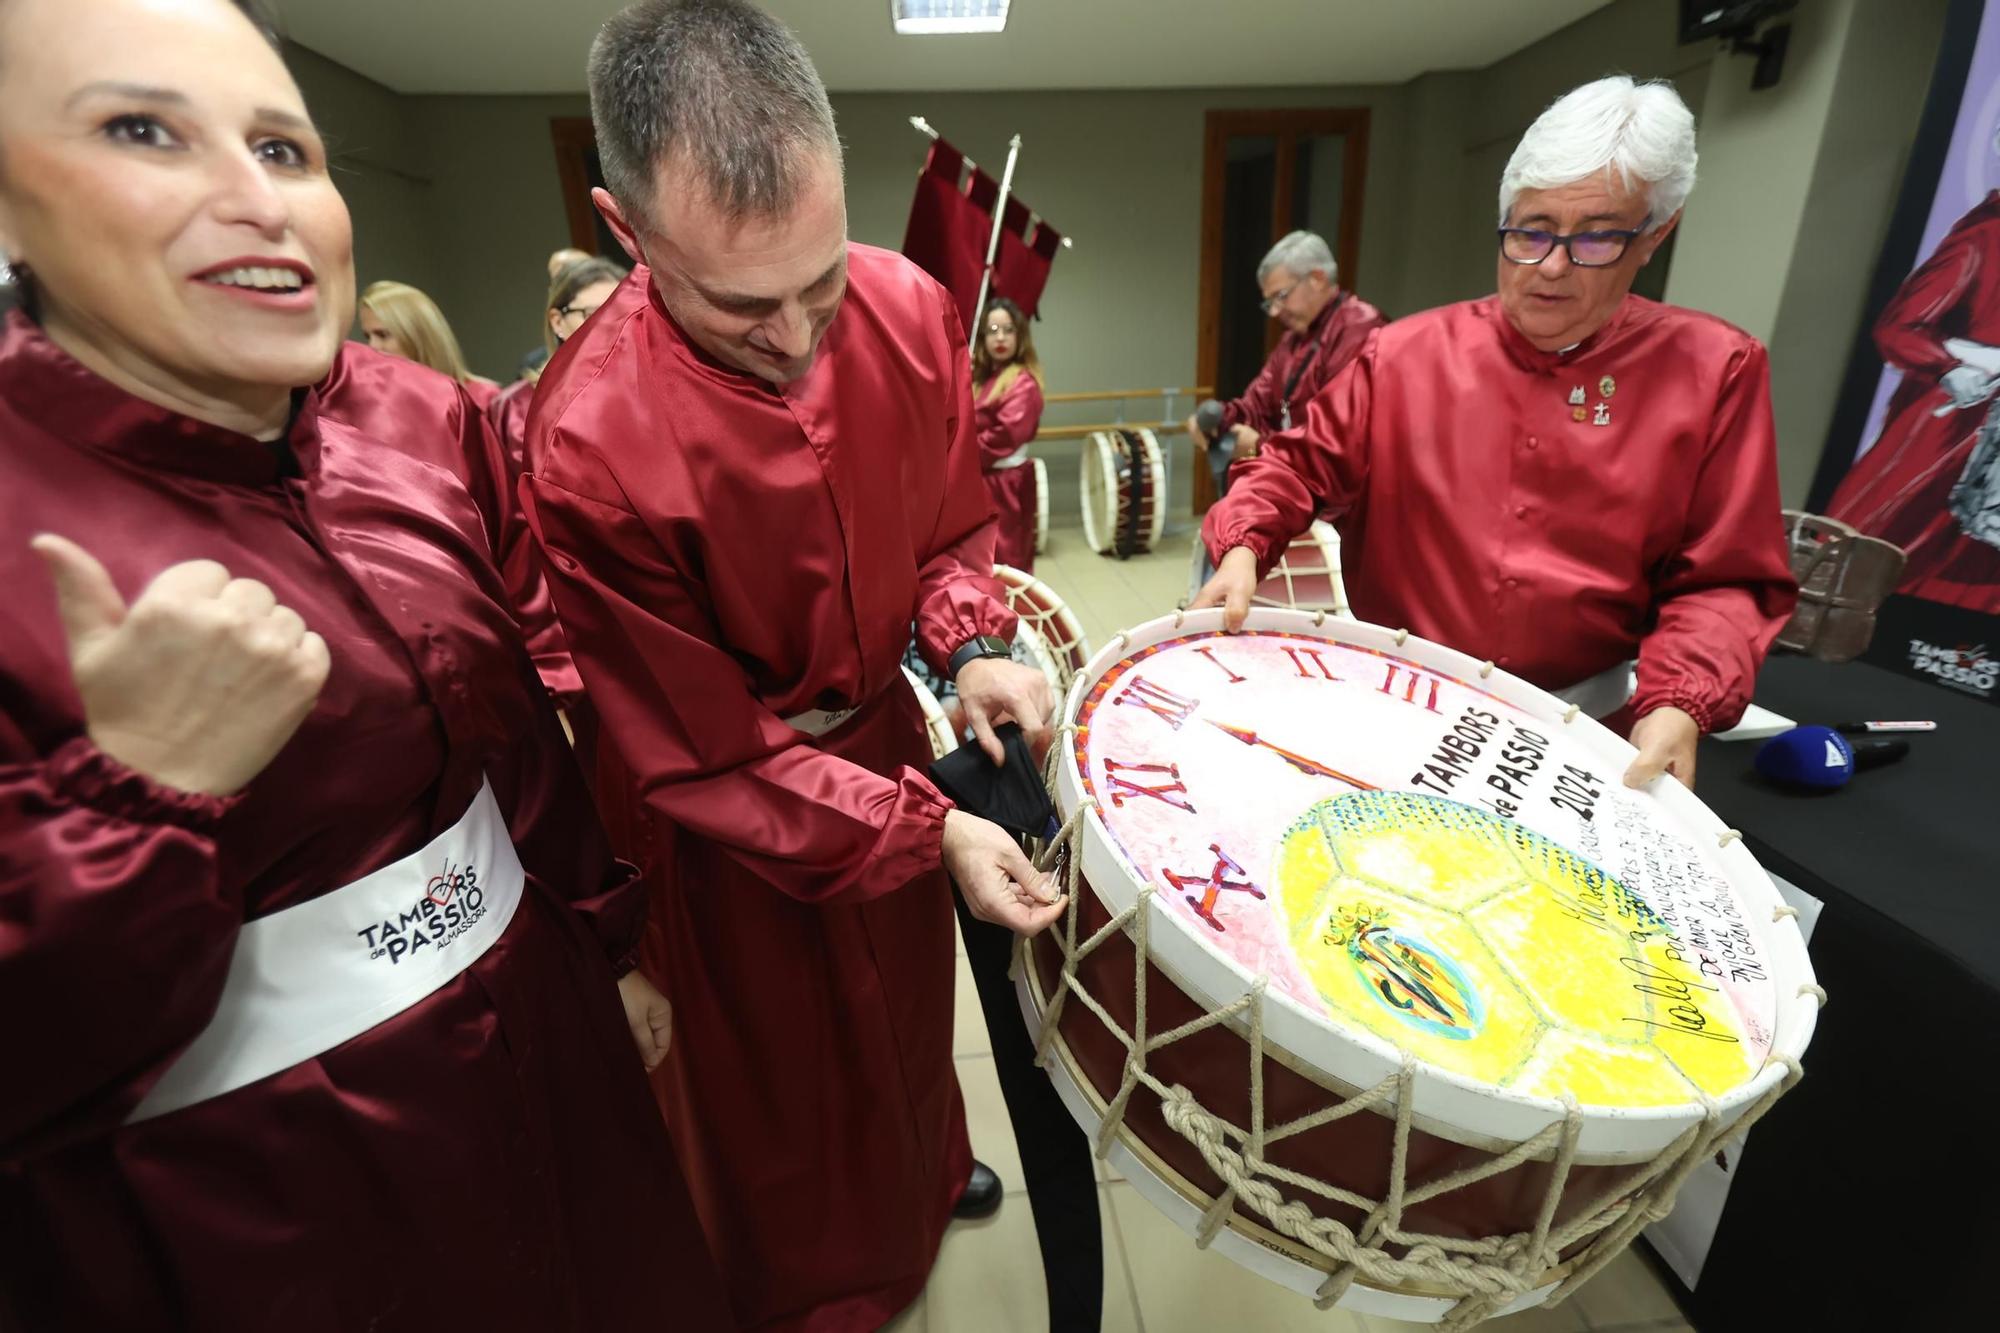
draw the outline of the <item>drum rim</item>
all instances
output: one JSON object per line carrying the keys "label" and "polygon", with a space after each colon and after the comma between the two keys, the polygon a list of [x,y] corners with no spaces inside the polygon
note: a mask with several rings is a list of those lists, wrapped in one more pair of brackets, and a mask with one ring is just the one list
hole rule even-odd
{"label": "drum rim", "polygon": [[1046,550],[1050,509],[1048,495],[1048,473],[1043,458],[1035,457],[1030,460],[1036,484],[1037,498],[1033,550],[1038,554]]}
{"label": "drum rim", "polygon": [[1068,646],[1057,645],[1038,629],[1034,630],[1063,672],[1057,686],[1065,691],[1071,680],[1087,664],[1094,654],[1083,626],[1060,593],[1033,573],[996,561],[993,574],[1003,585],[1010,608],[1016,595],[1042,599],[1034,605],[1037,613],[1053,620],[1069,638]]}
{"label": "drum rim", "polygon": [[[931,742],[935,758],[940,758],[959,747],[958,737],[949,731],[949,719],[940,700],[907,665],[900,665],[901,669],[918,702],[923,715],[927,734]],[[950,740],[950,745],[940,750],[939,741]]]}
{"label": "drum rim", "polygon": [[[1115,500],[1108,500],[1116,491],[1115,451],[1102,432],[1093,432],[1086,442],[1088,447],[1082,451],[1081,507],[1086,543],[1094,551],[1102,552],[1108,549],[1104,528],[1115,524]],[[1108,504],[1112,510],[1108,518],[1098,511]]]}
{"label": "drum rim", "polygon": [[[1725,1124],[1731,1123],[1787,1076],[1782,1056],[1797,1062],[1810,1042],[1819,1008],[1801,997],[1815,979],[1802,936],[1790,915],[1771,920],[1783,901],[1769,875],[1737,838],[1708,855],[1736,891],[1768,956],[1776,1002],[1771,1046],[1763,1068],[1713,1101]],[[1523,1142],[1566,1115],[1562,1101],[1510,1091],[1417,1058],[1412,1111],[1433,1132],[1476,1147],[1483,1141]],[[1266,1038],[1316,1074],[1341,1086],[1373,1087],[1400,1068],[1403,1052],[1374,1033],[1337,1027],[1276,989],[1266,992]],[[1583,1106],[1578,1152],[1603,1163],[1653,1157],[1707,1113],[1701,1102],[1649,1107]],[[1243,628],[1329,635],[1367,647],[1437,663],[1437,669],[1467,680],[1480,674],[1483,664],[1434,642],[1372,624],[1315,612],[1254,607]],[[1223,1008],[1250,990],[1255,978],[1236,961],[1202,945],[1154,898],[1153,941],[1188,995],[1210,1009]],[[1071,682],[1061,720],[1073,728],[1092,687],[1114,663],[1165,639],[1222,628],[1222,610],[1215,608],[1163,616],[1128,629],[1101,648]],[[1479,687],[1547,725],[1581,736],[1586,749],[1606,756],[1622,769],[1637,751],[1593,719],[1579,715],[1566,724],[1567,704],[1509,673],[1493,667]],[[1081,870],[1114,917],[1136,901],[1143,880],[1118,849],[1095,808],[1082,820]],[[1686,835],[1722,838],[1727,826],[1700,800],[1672,779],[1662,779],[1650,793],[1666,806],[1671,824]],[[1064,817],[1077,809],[1085,790],[1074,744],[1065,743],[1057,771],[1057,804]]]}
{"label": "drum rim", "polygon": [[[1267,582],[1277,577],[1277,570],[1283,566],[1291,548],[1300,540],[1310,538],[1318,548],[1326,569],[1323,575],[1328,579],[1336,604],[1323,608],[1330,613],[1346,617],[1351,615],[1351,607],[1346,592],[1339,557],[1341,542],[1336,528],[1326,520],[1315,518],[1304,533],[1287,547],[1286,556],[1282,556],[1269,575],[1257,585],[1259,589]],[[1253,588],[1250,605],[1270,608],[1314,611],[1320,609],[1317,605],[1291,606],[1264,598]],[[1316,575],[1322,571],[1305,571]]]}
{"label": "drum rim", "polygon": [[1166,511],[1169,503],[1166,493],[1168,481],[1165,450],[1154,431],[1149,428],[1140,428],[1132,432],[1137,435],[1146,454],[1153,504],[1148,524],[1148,550],[1158,546],[1164,533]]}

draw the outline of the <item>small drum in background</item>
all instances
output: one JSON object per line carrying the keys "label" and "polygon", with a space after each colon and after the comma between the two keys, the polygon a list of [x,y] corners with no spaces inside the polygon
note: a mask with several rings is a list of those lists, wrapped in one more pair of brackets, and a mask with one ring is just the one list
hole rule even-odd
{"label": "small drum in background", "polygon": [[1581,711],[1493,667],[1406,634],[1318,613],[1253,608],[1241,633],[1223,634],[1220,609],[1177,614],[1120,634],[1072,682],[1051,756],[1051,790],[1065,826],[1043,857],[1069,892],[1066,918],[1019,948],[1019,997],[1063,1101],[1113,1166],[1198,1242],[1324,1305],[1460,1329],[1567,1294],[1622,1251],[1726,1136],[1744,1133],[1796,1080],[1823,999],[1790,909],[1737,835],[1676,781],[1627,790],[1621,776],[1636,752]]}
{"label": "small drum in background", "polygon": [[[1325,520],[1315,520],[1306,534],[1294,540],[1285,554],[1252,595],[1252,606],[1320,611],[1344,617],[1351,615],[1340,570],[1340,541],[1337,531]],[[1192,601],[1216,570],[1199,533],[1193,542],[1188,600]]]}
{"label": "small drum in background", "polygon": [[945,709],[932,689],[906,665],[904,674],[922,709],[931,743],[933,759],[938,759],[958,748],[958,736],[947,716]]}
{"label": "small drum in background", "polygon": [[1164,527],[1166,506],[1166,471],[1163,451],[1151,429],[1132,431],[1099,431],[1086,438],[1081,451],[1082,513],[1086,541],[1093,550],[1123,558],[1148,552],[1158,543]]}
{"label": "small drum in background", "polygon": [[[1048,676],[1054,697],[1059,701],[1077,671],[1086,664],[1092,652],[1082,628],[1062,597],[1049,585],[1030,574],[1007,565],[995,565],[993,574],[1002,583],[1007,605],[1019,616],[1020,630],[1016,640],[1015,657],[1038,666]],[[1032,640],[1024,653],[1022,639]]]}
{"label": "small drum in background", "polygon": [[1038,457],[1030,460],[1029,465],[1033,468],[1037,495],[1033,547],[1036,554],[1043,554],[1047,549],[1049,526],[1049,496],[1047,468],[1043,460]]}

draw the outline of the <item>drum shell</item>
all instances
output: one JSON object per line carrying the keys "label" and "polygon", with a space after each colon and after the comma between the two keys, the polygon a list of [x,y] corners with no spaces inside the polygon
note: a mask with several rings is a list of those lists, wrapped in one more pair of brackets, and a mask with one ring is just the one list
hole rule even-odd
{"label": "drum shell", "polygon": [[[1098,432],[1085,439],[1081,457],[1083,518],[1086,542],[1098,552],[1126,556],[1147,553],[1158,543],[1164,530],[1166,476],[1164,453],[1150,429],[1130,432]],[[1127,463],[1127,449],[1139,450],[1143,494],[1135,495]]]}
{"label": "drum shell", "polygon": [[[1266,1146],[1267,1161],[1373,1199],[1387,1194],[1395,1126],[1386,1115],[1366,1110]],[[1549,1181],[1552,1163],[1531,1160],[1505,1172],[1405,1210],[1402,1230],[1469,1239],[1532,1231]],[[1168,1086],[1185,1086],[1209,1112],[1246,1129],[1251,1124],[1249,1046],[1245,1034],[1219,1023],[1147,1054],[1147,1072]],[[1141,1085],[1126,1105],[1120,1134],[1141,1157],[1158,1160],[1206,1205],[1226,1188],[1192,1143],[1165,1123],[1158,1097]],[[1073,995],[1065,1004],[1056,1032],[1076,1076],[1099,1104],[1109,1103],[1118,1092],[1126,1057],[1125,1044]],[[1135,1023],[1134,940],[1119,930],[1078,963],[1077,979],[1127,1033]],[[1273,1127],[1312,1114],[1347,1097],[1285,1063],[1269,1045],[1263,1060],[1264,1123]],[[1407,1175],[1413,1185],[1492,1160],[1495,1154],[1412,1128]],[[1155,963],[1146,963],[1148,1032],[1156,1035],[1201,1017],[1206,1011]],[[1559,1224],[1582,1212],[1605,1190],[1642,1167],[1574,1165],[1555,1219]],[[1034,991],[1044,1005],[1055,992],[1063,965],[1056,927],[1029,941],[1024,953]],[[1265,1229],[1262,1239],[1324,1269],[1331,1263],[1294,1242],[1280,1240],[1260,1216],[1239,1200],[1231,1224]],[[1364,1215],[1346,1205],[1280,1184],[1279,1188],[1319,1214],[1358,1230]],[[1080,876],[1078,940],[1091,937],[1111,918],[1101,900]]]}

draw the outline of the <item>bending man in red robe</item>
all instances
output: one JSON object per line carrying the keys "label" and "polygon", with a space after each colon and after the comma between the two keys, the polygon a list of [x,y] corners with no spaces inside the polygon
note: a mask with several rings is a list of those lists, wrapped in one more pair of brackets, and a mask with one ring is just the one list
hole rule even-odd
{"label": "bending man in red robe", "polygon": [[1733,725],[1749,701],[1761,661],[1797,598],[1781,526],[1766,351],[1754,338],[1712,317],[1630,296],[1631,281],[1672,229],[1695,179],[1693,117],[1671,87],[1612,77],[1576,89],[1552,105],[1526,133],[1502,176],[1498,295],[1418,314],[1375,331],[1357,359],[1318,395],[1293,430],[1265,439],[1258,457],[1236,465],[1229,494],[1207,514],[1203,535],[1220,568],[1193,605],[1224,605],[1239,624],[1257,582],[1319,511],[1340,508],[1347,587],[1358,618],[1409,630],[1500,666],[1624,728],[1640,752],[1626,780],[1640,786],[1667,772],[1692,786],[1698,735]]}
{"label": "bending man in red robe", "polygon": [[[741,1322],[756,1329],[878,1328],[921,1292],[947,1222],[973,1171],[951,1058],[954,947],[948,869],[977,915],[1031,933],[1056,917],[1053,895],[1003,830],[950,807],[923,773],[931,755],[920,710],[899,665],[912,630],[932,667],[954,675],[973,730],[998,760],[992,724],[1009,715],[1038,736],[1051,705],[1043,676],[1010,660],[1015,623],[993,579],[993,514],[980,481],[966,342],[948,293],[900,255],[847,243],[840,148],[825,92],[804,50],[784,27],[745,0],[647,0],[608,21],[590,55],[593,113],[607,184],[595,203],[640,268],[550,362],[532,408],[524,502],[547,555],[552,592],[603,732],[597,788],[613,838],[651,874],[654,914],[643,965],[676,1005],[675,1044],[655,1083]],[[980,1204],[998,1195],[984,1172]]]}

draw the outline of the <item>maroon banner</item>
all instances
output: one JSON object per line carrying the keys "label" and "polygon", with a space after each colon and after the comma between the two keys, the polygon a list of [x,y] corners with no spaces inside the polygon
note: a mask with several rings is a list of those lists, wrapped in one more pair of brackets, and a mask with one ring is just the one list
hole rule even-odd
{"label": "maroon banner", "polygon": [[[951,291],[967,329],[972,328],[1000,184],[984,170],[969,165],[958,150],[942,139],[935,140],[918,181],[902,252]],[[1004,296],[1016,302],[1028,316],[1035,317],[1062,235],[1034,216],[1031,209],[1011,194],[1002,213],[1003,222],[989,297]]]}

